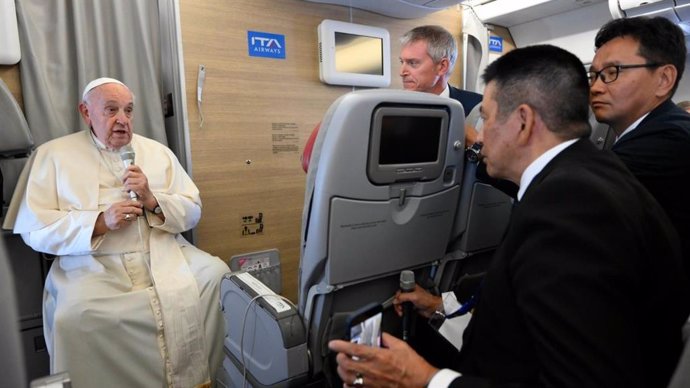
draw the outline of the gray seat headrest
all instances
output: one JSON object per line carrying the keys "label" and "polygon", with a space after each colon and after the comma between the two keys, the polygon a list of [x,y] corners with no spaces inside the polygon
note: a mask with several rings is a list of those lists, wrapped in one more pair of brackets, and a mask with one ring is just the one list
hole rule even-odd
{"label": "gray seat headrest", "polygon": [[0,137],[3,141],[0,141],[0,155],[5,157],[29,153],[32,149],[34,145],[33,139],[24,115],[22,111],[5,83],[0,78],[0,117],[4,118],[0,122]]}

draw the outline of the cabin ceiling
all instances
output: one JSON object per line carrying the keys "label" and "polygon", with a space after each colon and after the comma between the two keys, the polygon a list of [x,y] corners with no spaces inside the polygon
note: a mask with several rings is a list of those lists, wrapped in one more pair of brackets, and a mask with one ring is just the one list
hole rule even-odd
{"label": "cabin ceiling", "polygon": [[427,15],[433,12],[439,11],[461,3],[461,0],[365,0],[304,0],[312,2],[338,5],[357,8],[396,18],[406,19],[419,18]]}
{"label": "cabin ceiling", "polygon": [[509,27],[542,18],[603,2],[608,0],[378,0],[374,1],[368,0],[304,0],[312,2],[338,5],[357,8],[392,17],[405,19],[418,18],[443,9],[460,4],[474,9],[479,19],[486,23]]}

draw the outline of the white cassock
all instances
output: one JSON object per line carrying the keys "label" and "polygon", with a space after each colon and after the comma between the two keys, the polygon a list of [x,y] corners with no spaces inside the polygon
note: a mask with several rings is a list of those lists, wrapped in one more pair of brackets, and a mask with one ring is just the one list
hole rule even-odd
{"label": "white cassock", "polygon": [[[36,251],[57,255],[46,280],[44,295],[44,332],[51,363],[51,373],[68,371],[74,388],[103,387],[194,387],[208,382],[222,361],[224,325],[219,303],[219,284],[228,267],[220,260],[192,246],[178,234],[193,228],[200,220],[201,206],[198,190],[170,150],[156,141],[134,134],[131,145],[136,155],[135,164],[141,167],[165,216],[165,223],[150,212],[120,229],[92,239],[96,217],[113,203],[129,199],[121,180],[125,168],[118,153],[104,150],[88,130],[52,140],[39,147],[33,154],[26,186],[17,189],[12,203],[20,201],[13,232],[21,233],[24,241]],[[7,221],[16,218],[9,212]]]}

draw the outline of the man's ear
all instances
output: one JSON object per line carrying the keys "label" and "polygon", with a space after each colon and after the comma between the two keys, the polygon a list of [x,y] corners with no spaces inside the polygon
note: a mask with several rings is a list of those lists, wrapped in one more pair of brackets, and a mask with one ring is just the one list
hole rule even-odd
{"label": "man's ear", "polygon": [[448,58],[443,57],[437,64],[437,71],[440,75],[444,75],[448,74],[450,65]]}
{"label": "man's ear", "polygon": [[90,126],[91,118],[90,120],[89,112],[88,108],[85,102],[81,102],[78,106],[78,110],[83,120],[87,126],[87,127]]}
{"label": "man's ear", "polygon": [[658,70],[658,84],[655,95],[658,97],[665,97],[669,95],[672,91],[678,76],[678,72],[675,66],[670,64],[666,64],[661,66]]}
{"label": "man's ear", "polygon": [[532,135],[534,129],[535,117],[535,112],[528,104],[522,104],[517,107],[517,112],[520,128],[517,137],[518,144],[523,145],[527,144],[529,140]]}

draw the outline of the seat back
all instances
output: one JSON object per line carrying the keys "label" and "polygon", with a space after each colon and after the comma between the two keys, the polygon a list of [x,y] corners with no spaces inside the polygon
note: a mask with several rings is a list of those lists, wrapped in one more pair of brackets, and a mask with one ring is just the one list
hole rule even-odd
{"label": "seat back", "polygon": [[[472,287],[458,287],[464,279],[481,279],[477,275],[484,273],[488,268],[494,251],[500,243],[508,225],[512,211],[513,199],[507,192],[514,196],[513,192],[517,187],[508,182],[490,178],[486,172],[485,166],[478,164],[476,154],[468,153],[468,159],[464,164],[459,205],[457,209],[451,240],[447,253],[435,274],[435,282],[439,292],[454,290],[459,300],[464,300],[477,290]],[[468,124],[480,131],[483,123],[479,114],[479,105],[469,113],[467,120]],[[458,289],[463,289],[470,294],[457,295]]]}
{"label": "seat back", "polygon": [[24,365],[24,353],[22,347],[20,334],[19,319],[14,282],[10,265],[9,256],[5,248],[4,242],[0,238],[0,301],[2,301],[3,313],[0,317],[0,342],[2,345],[2,352],[0,355],[0,376],[2,376],[3,386],[20,387],[27,387],[27,382],[26,371]]}
{"label": "seat back", "polygon": [[422,268],[443,258],[450,240],[460,194],[460,173],[463,169],[464,111],[457,101],[430,94],[395,90],[367,90],[349,93],[338,99],[327,111],[315,143],[308,171],[302,229],[298,307],[307,327],[313,374],[320,372],[327,352],[324,338],[330,317],[338,313],[354,311],[369,303],[382,303],[398,290],[400,270]]}
{"label": "seat back", "polygon": [[2,212],[0,215],[0,220],[4,217],[21,172],[34,146],[33,139],[27,123],[21,109],[4,82],[0,79],[0,116],[2,119],[0,122],[0,137],[2,140],[0,143],[0,181],[2,185],[0,192],[2,199]]}
{"label": "seat back", "polygon": [[590,114],[589,122],[592,129],[590,136],[590,140],[597,148],[602,149],[610,149],[614,142],[616,137],[609,125],[603,123],[599,123],[593,113]]}

